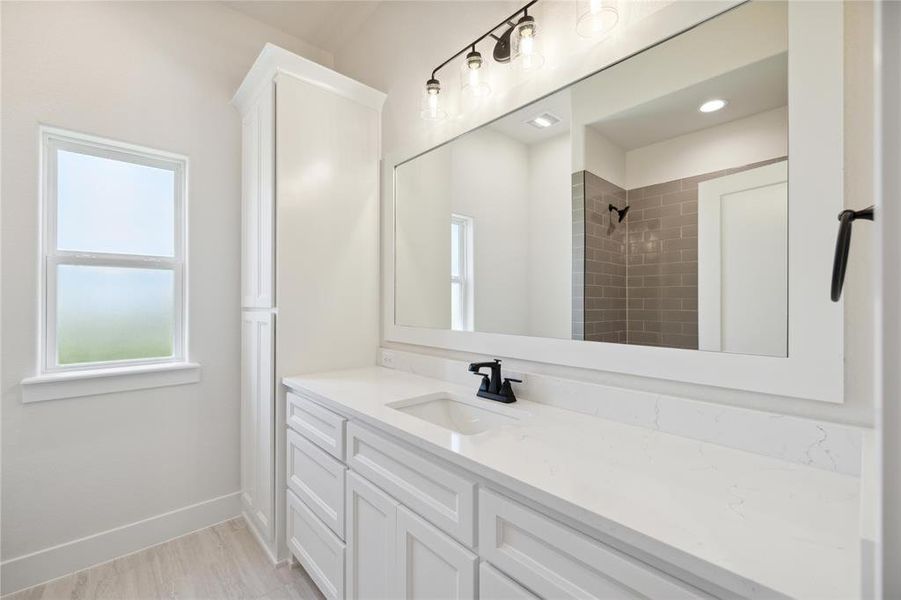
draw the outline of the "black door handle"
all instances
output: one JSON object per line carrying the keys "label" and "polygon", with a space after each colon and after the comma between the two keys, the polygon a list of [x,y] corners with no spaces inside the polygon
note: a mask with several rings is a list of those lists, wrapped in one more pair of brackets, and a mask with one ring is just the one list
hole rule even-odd
{"label": "black door handle", "polygon": [[831,285],[831,300],[836,303],[840,298],[844,281],[850,247],[852,227],[855,220],[860,219],[874,221],[874,206],[859,211],[849,210],[842,211],[838,216],[840,223],[836,244]]}

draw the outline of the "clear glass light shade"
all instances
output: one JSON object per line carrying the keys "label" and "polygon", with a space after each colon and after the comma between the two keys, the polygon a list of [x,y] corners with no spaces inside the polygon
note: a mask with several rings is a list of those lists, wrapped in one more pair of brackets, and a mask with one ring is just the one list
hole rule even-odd
{"label": "clear glass light shade", "polygon": [[461,91],[468,96],[479,98],[488,96],[491,92],[491,87],[487,80],[487,68],[485,62],[464,61],[460,68],[460,77]]}
{"label": "clear glass light shade", "polygon": [[511,56],[518,64],[519,68],[525,71],[530,71],[540,68],[544,63],[544,56],[539,52],[540,45],[537,39],[538,28],[536,22],[529,17],[520,20],[515,27],[511,37]]}
{"label": "clear glass light shade", "polygon": [[617,25],[620,19],[620,12],[617,0],[580,0],[577,5],[577,33],[583,38],[593,38],[605,36]]}
{"label": "clear glass light shade", "polygon": [[423,120],[430,121],[441,121],[447,117],[446,111],[443,107],[440,91],[434,90],[424,90],[422,95],[420,116]]}

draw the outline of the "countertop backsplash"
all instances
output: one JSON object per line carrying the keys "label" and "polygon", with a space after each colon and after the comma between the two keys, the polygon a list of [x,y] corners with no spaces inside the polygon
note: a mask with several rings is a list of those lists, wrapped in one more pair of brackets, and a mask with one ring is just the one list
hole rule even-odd
{"label": "countertop backsplash", "polygon": [[[504,371],[505,376],[523,379],[523,383],[515,385],[518,397],[618,422],[712,443],[812,467],[854,476],[860,476],[862,438],[864,433],[860,428],[787,415],[717,404],[656,393],[633,390],[521,371],[511,368]],[[379,352],[379,365],[386,367],[476,388],[478,381],[467,370],[468,363],[447,358],[383,348]]]}

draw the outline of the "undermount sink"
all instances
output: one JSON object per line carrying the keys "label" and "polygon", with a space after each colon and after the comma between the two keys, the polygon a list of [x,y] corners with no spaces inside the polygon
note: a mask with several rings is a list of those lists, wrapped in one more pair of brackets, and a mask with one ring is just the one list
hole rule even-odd
{"label": "undermount sink", "polygon": [[440,392],[394,402],[387,405],[391,408],[464,435],[475,435],[504,425],[515,424],[530,413],[490,401],[474,397],[470,399],[456,394]]}

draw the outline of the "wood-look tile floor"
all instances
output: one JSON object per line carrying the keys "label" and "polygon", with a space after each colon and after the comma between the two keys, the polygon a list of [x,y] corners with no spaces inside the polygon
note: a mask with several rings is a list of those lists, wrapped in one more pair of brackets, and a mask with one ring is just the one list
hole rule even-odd
{"label": "wood-look tile floor", "polygon": [[5,596],[1,600],[114,600],[189,599],[205,600],[222,599],[261,600],[321,600],[323,596],[304,570],[294,562],[277,567],[273,565],[242,518],[236,518],[173,540],[55,580]]}

